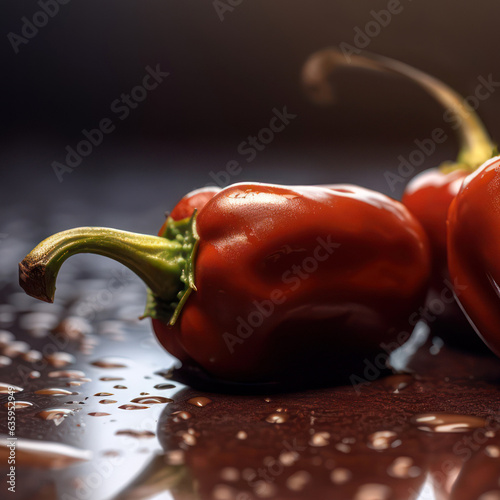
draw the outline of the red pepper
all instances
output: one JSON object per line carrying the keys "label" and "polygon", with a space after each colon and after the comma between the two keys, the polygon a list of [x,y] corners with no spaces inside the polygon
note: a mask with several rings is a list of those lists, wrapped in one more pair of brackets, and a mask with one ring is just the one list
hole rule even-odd
{"label": "red pepper", "polygon": [[[175,221],[179,221],[192,216],[195,210],[201,209],[211,198],[221,190],[221,188],[213,186],[209,186],[192,191],[189,193],[180,200],[169,215],[169,217]],[[159,232],[160,237],[164,235],[166,228],[168,219],[167,218]]]}
{"label": "red pepper", "polygon": [[[423,229],[403,205],[381,194],[355,186],[299,187],[243,183],[230,186],[218,192],[203,190],[187,196],[175,207],[158,237],[99,228],[78,228],[54,235],[35,248],[20,265],[20,283],[28,294],[47,301],[53,301],[57,273],[64,259],[78,252],[99,253],[122,262],[143,278],[150,290],[146,315],[151,316],[157,337],[167,350],[184,362],[200,366],[211,375],[227,380],[246,381],[274,381],[321,366],[325,373],[334,374],[350,359],[362,361],[367,354],[394,348],[399,334],[408,329],[408,317],[418,309],[424,296],[430,269],[429,249]],[[197,207],[198,213],[181,220],[174,219],[190,214]]]}
{"label": "red pepper", "polygon": [[470,172],[464,168],[455,170],[443,171],[439,167],[427,170],[414,177],[406,187],[403,197],[402,202],[419,220],[428,235],[433,257],[433,263],[435,271],[434,276],[442,283],[442,276],[447,274],[447,259],[446,224],[449,207],[454,198],[459,191],[463,180]]}
{"label": "red pepper", "polygon": [[500,157],[496,156],[488,161],[465,179],[459,192],[450,207],[448,219],[448,264],[451,277],[456,283],[458,300],[478,334],[495,353],[500,357],[500,267],[498,263],[498,255],[500,247],[500,206],[499,202],[500,182]]}
{"label": "red pepper", "polygon": [[[349,64],[343,55],[334,49],[326,49],[311,56],[304,67],[303,76],[304,82],[312,98],[320,104],[332,103],[333,93],[329,79],[330,74],[339,67],[362,68],[399,75],[411,80],[436,99],[446,109],[444,117],[458,133],[460,148],[457,160],[453,162],[445,162],[437,168],[432,168],[420,173],[409,182],[403,194],[402,202],[420,222],[428,235],[432,256],[433,269],[427,309],[439,335],[445,335],[447,330],[452,330],[450,339],[456,344],[462,344],[468,347],[476,344],[476,336],[467,331],[468,323],[457,307],[456,302],[448,299],[450,285],[447,263],[446,224],[449,206],[460,188],[463,179],[490,157],[495,147],[476,113],[466,103],[465,99],[441,81],[423,72],[403,63],[384,57],[368,54],[350,56]],[[432,315],[433,309],[432,305],[435,300],[439,300],[439,310],[438,317]],[[457,328],[462,330],[457,336]]]}
{"label": "red pepper", "polygon": [[[459,308],[456,301],[450,300],[447,296],[452,285],[448,271],[447,258],[447,218],[450,205],[460,188],[464,179],[490,157],[495,147],[476,113],[467,105],[465,99],[441,82],[433,78],[421,84],[447,109],[446,114],[448,118],[452,117],[459,136],[460,148],[456,162],[445,162],[438,167],[429,169],[414,177],[408,184],[403,195],[402,202],[422,224],[429,238],[432,256],[433,269],[430,289],[426,307],[432,313],[434,304],[438,304],[437,315],[432,315],[433,330],[450,344],[467,349],[482,349],[482,345]],[[456,293],[461,294],[457,288]]]}

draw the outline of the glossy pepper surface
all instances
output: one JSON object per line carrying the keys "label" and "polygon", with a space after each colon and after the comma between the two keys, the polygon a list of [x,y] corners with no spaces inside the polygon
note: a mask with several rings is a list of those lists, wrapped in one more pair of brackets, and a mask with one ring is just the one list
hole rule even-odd
{"label": "glossy pepper surface", "polygon": [[429,250],[424,230],[403,205],[381,194],[355,186],[295,187],[242,182],[220,190],[201,190],[187,196],[175,207],[158,237],[97,228],[80,228],[57,234],[41,243],[21,264],[21,284],[28,293],[42,299],[52,300],[57,272],[64,259],[76,252],[99,252],[121,261],[143,278],[150,290],[146,315],[151,316],[158,340],[171,353],[185,363],[193,363],[217,378],[240,381],[272,381],[286,376],[295,370],[309,369],[308,364],[326,363],[327,371],[335,372],[338,363],[352,355],[361,361],[366,353],[380,351],[382,343],[392,343],[400,332],[408,330],[408,317],[417,310],[425,294],[430,270]]}
{"label": "glossy pepper surface", "polygon": [[500,265],[498,257],[500,248],[500,156],[491,159],[464,180],[460,191],[450,206],[448,221],[448,264],[451,277],[456,281],[458,300],[479,335],[496,354],[500,357]]}
{"label": "glossy pepper surface", "polygon": [[464,98],[435,78],[422,79],[419,75],[421,85],[442,104],[446,111],[443,115],[443,120],[451,125],[458,135],[460,148],[455,161],[443,163],[437,167],[423,171],[413,178],[406,187],[403,195],[402,202],[422,224],[429,238],[433,269],[427,304],[428,311],[437,311],[439,314],[431,314],[433,329],[450,344],[469,350],[480,350],[484,348],[459,308],[457,302],[446,298],[450,289],[455,288],[456,295],[460,298],[461,289],[450,278],[447,261],[447,218],[450,205],[460,189],[464,179],[492,155],[495,147],[480,119]]}

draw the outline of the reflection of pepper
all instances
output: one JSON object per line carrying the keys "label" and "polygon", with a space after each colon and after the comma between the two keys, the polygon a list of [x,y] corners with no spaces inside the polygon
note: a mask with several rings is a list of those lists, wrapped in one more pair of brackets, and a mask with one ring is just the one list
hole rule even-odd
{"label": "reflection of pepper", "polygon": [[[426,238],[420,225],[401,204],[375,192],[353,186],[319,187],[291,187],[263,184],[235,184],[216,193],[204,191],[185,197],[173,211],[159,237],[141,235],[100,228],[78,228],[54,235],[35,248],[20,265],[20,283],[30,295],[49,301],[53,299],[56,275],[63,261],[69,256],[79,252],[99,253],[120,261],[142,277],[151,290],[146,315],[152,316],[157,337],[167,350],[183,361],[194,362],[211,374],[228,380],[267,381],[285,377],[300,366],[308,368],[327,360],[326,371],[335,372],[337,362],[350,355],[362,360],[365,353],[379,349],[382,342],[393,342],[400,332],[407,329],[409,315],[418,308],[426,289],[430,266]],[[189,216],[196,207],[197,215]],[[176,216],[188,218],[176,221]]]}
{"label": "reflection of pepper", "polygon": [[[432,168],[420,173],[409,182],[403,194],[402,202],[419,221],[428,235],[432,256],[433,268],[430,293],[428,299],[428,309],[434,312],[433,303],[437,298],[440,318],[431,316],[437,324],[436,330],[441,335],[445,333],[444,329],[450,329],[453,336],[453,343],[460,343],[469,347],[476,343],[476,337],[467,333],[468,324],[454,301],[447,300],[449,289],[446,251],[446,223],[448,211],[451,202],[459,190],[463,179],[491,156],[494,146],[479,118],[459,94],[439,80],[406,64],[387,58],[366,53],[360,56],[352,55],[348,64],[343,55],[334,49],[329,49],[318,52],[311,57],[304,66],[303,79],[311,98],[322,104],[332,102],[333,94],[328,77],[337,67],[362,68],[395,74],[411,80],[436,99],[445,109],[444,120],[452,125],[457,132],[460,140],[460,150],[456,162],[446,162],[436,168]],[[436,145],[447,139],[443,130],[436,129],[432,135],[436,140],[428,139],[427,151],[436,149]],[[457,336],[456,328],[462,329],[461,334]]]}
{"label": "reflection of pepper", "polygon": [[448,261],[450,274],[457,284],[457,294],[460,303],[479,334],[496,354],[500,357],[500,267],[498,263],[498,253],[500,246],[500,206],[499,202],[500,182],[500,156],[491,159],[464,180],[460,191],[450,206],[448,221]]}

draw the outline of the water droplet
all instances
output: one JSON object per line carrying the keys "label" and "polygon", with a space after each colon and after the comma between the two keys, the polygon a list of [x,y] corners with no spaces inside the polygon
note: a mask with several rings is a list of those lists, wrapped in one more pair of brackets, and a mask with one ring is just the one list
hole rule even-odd
{"label": "water droplet", "polygon": [[76,362],[76,360],[74,356],[68,353],[64,352],[54,352],[56,353],[49,354],[45,356],[46,361],[52,366],[57,368],[61,368],[69,365]]}
{"label": "water droplet", "polygon": [[101,368],[108,369],[128,368],[128,366],[123,359],[112,357],[108,357],[106,358],[102,358],[98,360],[92,362],[91,365]]}
{"label": "water droplet", "polygon": [[206,397],[201,396],[197,396],[190,399],[186,402],[194,406],[203,407],[213,402],[212,401],[212,400]]}
{"label": "water droplet", "polygon": [[433,355],[438,355],[441,350],[441,349],[444,345],[444,341],[439,337],[434,337],[432,340],[432,344],[429,349],[430,354]]}
{"label": "water droplet", "polygon": [[116,385],[112,387],[115,389],[119,389],[124,390],[122,389],[127,389],[127,387],[122,385]]}
{"label": "water droplet", "polygon": [[311,475],[306,471],[298,471],[293,474],[286,479],[286,485],[290,490],[295,491],[300,491],[304,489],[306,485],[311,481]]}
{"label": "water droplet", "polygon": [[93,395],[96,396],[101,397],[106,396],[110,396],[114,395],[114,394],[107,392],[99,392]]}
{"label": "water droplet", "polygon": [[42,355],[41,352],[34,350],[30,350],[22,355],[22,359],[28,362],[33,363],[34,363],[42,359]]}
{"label": "water droplet", "polygon": [[265,418],[266,422],[274,424],[281,424],[287,422],[288,418],[290,417],[286,414],[280,413],[272,413]]}
{"label": "water droplet", "polygon": [[391,375],[381,379],[379,383],[386,389],[394,393],[398,393],[410,385],[414,382],[414,378],[410,375],[406,374],[397,374],[395,375]]}
{"label": "water droplet", "polygon": [[478,499],[479,500],[500,500],[500,490],[491,490],[481,495]]}
{"label": "water droplet", "polygon": [[164,390],[173,388],[177,387],[173,384],[165,383],[161,383],[154,386],[154,388],[158,390]]}
{"label": "water droplet", "polygon": [[125,379],[122,377],[102,377],[98,380],[105,381],[120,381]]}
{"label": "water droplet", "polygon": [[83,341],[81,343],[79,349],[79,351],[88,356],[94,352],[95,346],[93,343],[90,343],[90,337],[85,337]]}
{"label": "water droplet", "polygon": [[69,340],[75,341],[82,340],[83,337],[90,334],[92,332],[92,328],[89,322],[85,319],[81,317],[75,316],[71,316],[64,319],[57,325],[53,331],[58,334],[62,337]]}
{"label": "water droplet", "polygon": [[172,399],[160,396],[148,396],[144,397],[141,397],[132,399],[131,402],[134,403],[149,405],[154,404],[163,404],[168,403],[174,401]]}
{"label": "water droplet", "polygon": [[388,431],[380,431],[373,433],[368,436],[368,441],[367,446],[372,449],[377,450],[385,450],[392,447],[393,448],[400,445],[401,441],[397,438],[397,434],[392,431]]}
{"label": "water droplet", "polygon": [[0,356],[0,367],[8,366],[12,363],[11,359],[5,356],[1,355]]}
{"label": "water droplet", "polygon": [[239,480],[240,478],[240,474],[239,470],[233,467],[225,467],[221,470],[220,475],[221,479],[228,482],[235,482]]}
{"label": "water droplet", "polygon": [[20,319],[20,325],[21,327],[37,337],[46,334],[54,328],[58,322],[57,316],[51,313],[41,312],[32,312],[23,315]]}
{"label": "water droplet", "polygon": [[10,392],[15,393],[22,392],[23,388],[10,384],[0,382],[0,394],[7,394]]}
{"label": "water droplet", "polygon": [[104,399],[99,401],[100,404],[113,404],[118,402],[115,400],[108,399]]}
{"label": "water droplet", "polygon": [[188,419],[192,418],[192,416],[189,412],[183,411],[177,411],[173,413],[172,412],[174,422],[178,422],[184,420],[188,420]]}
{"label": "water droplet", "polygon": [[242,430],[238,432],[236,436],[238,440],[243,440],[247,439],[248,435],[245,431]]}
{"label": "water droplet", "polygon": [[0,347],[2,347],[13,341],[14,341],[15,336],[10,332],[5,330],[0,330]]}
{"label": "water droplet", "polygon": [[419,476],[423,472],[420,468],[414,465],[414,462],[412,458],[402,456],[395,459],[389,466],[387,470],[388,475],[395,478],[414,478]]}
{"label": "water droplet", "polygon": [[14,403],[5,403],[4,406],[10,409],[15,409],[15,410],[27,408],[33,406],[33,403],[25,401],[14,401]]}
{"label": "water droplet", "polygon": [[35,394],[45,395],[60,396],[75,395],[79,393],[75,392],[72,392],[65,389],[57,388],[46,388],[35,391]]}
{"label": "water droplet", "polygon": [[323,447],[328,445],[329,444],[330,434],[327,432],[316,432],[311,438],[309,442],[310,445],[316,447]]}
{"label": "water droplet", "polygon": [[163,370],[156,372],[155,371],[155,375],[161,376],[166,379],[171,379],[173,375],[173,368],[171,368],[167,370]]}
{"label": "water droplet", "polygon": [[139,439],[147,439],[155,437],[155,433],[147,430],[136,430],[127,429],[123,430],[119,430],[115,432],[115,435],[122,435],[131,437]]}
{"label": "water droplet", "polygon": [[83,371],[75,370],[59,370],[55,371],[52,371],[48,373],[48,377],[51,378],[76,379],[79,379],[83,377],[85,377],[85,373]]}
{"label": "water droplet", "polygon": [[[38,440],[30,440],[22,438],[18,438],[16,442],[16,464],[23,466],[50,469],[61,469],[82,461],[90,460],[92,456],[90,451],[83,450],[59,443],[46,442]],[[11,443],[5,438],[0,438],[0,455],[10,451],[9,446]]]}
{"label": "water droplet", "polygon": [[[271,498],[276,496],[277,489],[275,485],[263,480],[259,480],[254,486],[254,491],[257,496],[261,498]],[[232,499],[235,498],[234,495],[230,498]]]}
{"label": "water droplet", "polygon": [[299,459],[300,458],[298,453],[294,451],[285,451],[280,454],[279,459],[282,465],[289,467],[290,466],[294,465]]}
{"label": "water droplet", "polygon": [[497,446],[493,445],[489,445],[485,447],[484,451],[486,455],[492,458],[496,458],[500,457],[500,448]]}
{"label": "water droplet", "polygon": [[127,410],[137,410],[146,409],[150,408],[148,406],[144,406],[133,404],[127,404],[119,406],[120,409]]}
{"label": "water droplet", "polygon": [[347,454],[348,453],[351,451],[351,446],[345,443],[338,443],[334,446],[337,450]]}
{"label": "water droplet", "polygon": [[26,353],[30,350],[30,346],[26,342],[20,341],[13,341],[5,346],[3,349],[3,355],[8,356],[6,357],[12,358]]}
{"label": "water droplet", "polygon": [[41,375],[39,371],[33,371],[29,373],[29,378],[31,379],[35,379],[40,378]]}
{"label": "water droplet", "polygon": [[181,450],[175,450],[165,453],[165,460],[166,464],[171,465],[182,465],[185,463],[185,459],[184,452]]}
{"label": "water droplet", "polygon": [[79,386],[83,385],[84,382],[82,381],[71,381],[66,383],[66,386],[70,387],[75,386]]}
{"label": "water droplet", "polygon": [[68,416],[73,414],[74,410],[70,409],[51,408],[43,410],[36,415],[44,420],[49,421],[53,421],[55,425],[60,425],[64,419]]}
{"label": "water droplet", "polygon": [[181,432],[180,435],[184,443],[189,446],[195,446],[197,441],[195,436],[191,433],[187,432]]}
{"label": "water droplet", "polygon": [[231,487],[223,484],[219,484],[214,487],[211,497],[214,500],[232,500],[236,498],[236,491]]}
{"label": "water droplet", "polygon": [[412,419],[412,423],[416,425],[419,430],[430,432],[445,433],[454,433],[467,432],[474,429],[484,427],[488,424],[484,418],[466,415],[439,413],[429,413],[427,414],[421,414],[417,415]]}
{"label": "water droplet", "polygon": [[351,471],[345,468],[339,467],[333,470],[330,474],[330,478],[333,483],[338,485],[343,484],[347,482],[351,479],[352,475]]}
{"label": "water droplet", "polygon": [[114,450],[108,450],[103,452],[102,451],[102,455],[106,457],[115,457],[120,456],[120,453],[118,451]]}
{"label": "water droplet", "polygon": [[388,486],[380,484],[374,483],[368,483],[359,487],[353,500],[388,500],[391,496],[391,490]]}

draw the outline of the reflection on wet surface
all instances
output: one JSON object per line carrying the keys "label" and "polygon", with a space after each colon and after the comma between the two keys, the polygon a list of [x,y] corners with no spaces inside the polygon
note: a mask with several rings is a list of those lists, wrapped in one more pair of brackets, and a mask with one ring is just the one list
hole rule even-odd
{"label": "reflection on wet surface", "polygon": [[500,390],[500,366],[495,358],[452,351],[434,338],[419,346],[408,371],[376,380],[364,373],[354,374],[360,384],[282,394],[276,392],[247,395],[210,393],[186,387],[172,378],[175,360],[158,346],[147,321],[137,321],[145,301],[144,287],[132,275],[104,259],[75,260],[64,265],[59,278],[56,304],[42,304],[22,294],[9,275],[2,283],[0,313],[0,472],[5,475],[12,447],[8,427],[8,409],[15,412],[16,498],[60,498],[123,499],[152,498],[236,500],[323,498],[366,500],[398,499],[433,500],[491,500],[500,497]]}

